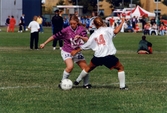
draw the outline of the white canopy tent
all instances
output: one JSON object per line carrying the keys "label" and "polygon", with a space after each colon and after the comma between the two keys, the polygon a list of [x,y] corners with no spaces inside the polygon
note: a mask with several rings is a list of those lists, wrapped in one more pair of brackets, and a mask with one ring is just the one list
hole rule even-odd
{"label": "white canopy tent", "polygon": [[135,16],[136,17],[148,16],[149,17],[155,17],[155,13],[152,13],[147,11],[139,6],[135,6],[137,7],[135,8],[131,11],[127,13],[127,15],[131,15],[131,17]]}

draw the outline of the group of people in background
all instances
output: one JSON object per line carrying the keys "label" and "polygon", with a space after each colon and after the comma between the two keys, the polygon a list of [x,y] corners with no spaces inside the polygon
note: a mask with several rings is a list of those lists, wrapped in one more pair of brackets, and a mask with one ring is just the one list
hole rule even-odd
{"label": "group of people in background", "polygon": [[14,32],[16,21],[13,15],[12,16],[8,16],[7,20],[6,18],[6,23],[5,23],[7,27],[6,33],[7,32]]}
{"label": "group of people in background", "polygon": [[[16,23],[17,20],[15,19],[13,15],[11,16],[9,16],[7,17],[5,25],[7,26],[6,32],[14,32],[15,31]],[[25,22],[25,14],[22,14],[22,15],[19,20],[18,24],[19,28],[18,32],[21,33],[27,30]],[[37,21],[40,26],[40,32],[43,33],[43,29],[42,25],[43,21],[42,17],[39,15],[37,19]]]}
{"label": "group of people in background", "polygon": [[[162,22],[161,21],[160,17],[157,19],[154,17],[149,18],[148,16],[144,15],[143,16],[139,18],[140,17],[135,17],[135,16],[131,18],[128,18],[126,19],[124,24],[121,30],[121,32],[143,32],[144,35],[150,35],[154,34],[157,35],[162,36],[166,34],[167,34],[167,25],[166,25]],[[112,16],[108,21],[107,24],[108,22],[108,26],[112,26],[113,28],[119,25],[120,23],[120,19],[118,19],[114,20]]]}
{"label": "group of people in background", "polygon": [[[42,27],[43,20],[41,16],[40,15],[36,16],[34,16],[32,20],[29,24],[27,28],[26,27],[25,20],[25,16],[23,13],[21,17],[20,16],[19,24],[19,28],[18,32],[21,33],[24,31],[28,30],[29,28],[30,32],[30,48],[31,50],[35,49],[38,50],[39,33],[39,32],[43,33],[43,25]],[[6,23],[5,23],[7,27],[6,32],[14,32],[15,30],[16,22],[16,18],[15,20],[14,16],[8,16],[7,20],[6,18]],[[34,46],[35,44],[35,48]]]}
{"label": "group of people in background", "polygon": [[[138,54],[144,54],[144,53],[148,54],[152,54],[152,45],[150,42],[146,41],[146,36],[144,35],[153,35],[151,34],[159,35],[163,35],[166,33],[167,29],[166,25],[163,23],[161,23],[160,18],[158,22],[154,17],[149,20],[150,19],[146,16],[141,17],[143,18],[134,17],[130,19],[125,19],[125,21],[122,26],[121,31],[122,32],[128,31],[129,32],[138,32],[140,29],[138,25],[138,23],[141,23],[142,26],[141,31],[142,31],[144,36],[143,36],[141,41],[139,43],[139,49],[137,50]],[[43,28],[42,23],[43,25],[43,19],[42,17],[38,15],[33,17],[33,21],[29,23],[28,28],[29,29],[31,30],[30,41],[30,49],[33,49],[33,45],[35,42],[35,49],[38,50],[38,48],[39,32],[43,33]],[[60,15],[60,11],[58,10],[54,10],[55,14],[52,18],[51,21],[52,29],[52,33],[53,35],[59,32],[63,29],[69,26],[70,26],[70,19],[71,15],[67,16],[69,17]],[[79,17],[77,13],[74,14],[78,17],[78,23],[82,24],[86,30],[88,34],[92,34],[96,28],[95,27],[93,24],[93,20],[98,16],[93,12],[92,11],[92,16],[83,16]],[[7,32],[13,31],[11,32],[14,32],[14,27],[16,23],[16,21],[14,18],[14,16],[8,16],[7,20],[6,18]],[[112,27],[114,29],[121,24],[121,20],[115,20],[112,18],[110,18],[106,24],[108,27]],[[25,31],[26,30],[25,21],[25,16],[24,14],[20,17],[19,26],[19,32]],[[60,51],[61,50],[63,46],[63,42],[62,39],[56,38],[54,38],[52,45],[53,46],[53,50],[56,50],[57,44],[58,42],[59,46]],[[146,52],[140,51],[141,50],[146,50]],[[147,45],[147,47],[142,45]],[[151,51],[150,49],[151,47]]]}
{"label": "group of people in background", "polygon": [[[14,32],[15,31],[16,21],[16,20],[13,15],[12,16],[8,16],[7,20],[6,18],[6,23],[5,23],[7,27],[6,32]],[[24,32],[26,30],[25,21],[24,14],[20,17],[19,24],[19,31],[17,32],[22,32],[24,28]]]}

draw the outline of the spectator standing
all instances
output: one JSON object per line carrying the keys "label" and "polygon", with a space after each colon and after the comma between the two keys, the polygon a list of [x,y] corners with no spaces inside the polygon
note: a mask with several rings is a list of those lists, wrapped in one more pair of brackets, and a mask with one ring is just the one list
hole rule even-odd
{"label": "spectator standing", "polygon": [[16,21],[13,15],[12,15],[9,22],[9,31],[14,32]]}
{"label": "spectator standing", "polygon": [[89,28],[90,20],[88,16],[85,16],[86,20],[85,18],[86,26],[87,30]]}
{"label": "spectator standing", "polygon": [[134,30],[138,21],[136,17],[134,16],[132,19],[132,26]]}
{"label": "spectator standing", "polygon": [[6,32],[9,32],[9,28],[10,20],[10,16],[8,16],[7,20],[6,18],[6,23],[5,23],[7,27]]}
{"label": "spectator standing", "polygon": [[86,25],[86,20],[84,16],[81,16],[80,21],[85,27]]}
{"label": "spectator standing", "polygon": [[153,17],[150,21],[150,23],[153,27],[154,23],[156,23],[155,17]]}
{"label": "spectator standing", "polygon": [[39,32],[42,33],[43,33],[43,25],[42,27],[43,20],[41,16],[39,15],[37,19],[38,25],[39,23],[40,28]]}
{"label": "spectator standing", "polygon": [[142,29],[144,32],[144,27],[146,23],[145,16],[142,16],[142,19],[140,21],[142,24]]}
{"label": "spectator standing", "polygon": [[[59,10],[55,10],[55,12],[54,10],[55,14],[52,18],[53,32],[53,34],[55,34],[63,29],[63,23],[64,25],[63,19],[59,14]],[[63,41],[60,39],[54,39],[53,42],[52,47],[53,45],[53,50],[55,50],[56,49],[57,41],[59,41],[59,45],[60,49],[61,49],[63,45]]]}
{"label": "spectator standing", "polygon": [[64,25],[63,23],[63,28],[65,28],[69,26],[69,21],[67,17],[65,16],[63,19]]}
{"label": "spectator standing", "polygon": [[39,17],[35,16],[33,17],[33,21],[30,22],[28,26],[28,29],[32,30],[29,32],[31,32],[30,37],[30,48],[32,51],[33,47],[35,41],[35,49],[38,50],[38,46],[39,36],[39,31],[40,27],[37,21],[37,18]]}
{"label": "spectator standing", "polygon": [[25,15],[23,13],[22,16],[20,18],[19,27],[19,31],[17,32],[23,32],[23,28],[25,32],[26,27],[25,24]]}
{"label": "spectator standing", "polygon": [[93,12],[92,13],[92,17],[90,19],[90,23],[89,28],[90,36],[94,31],[95,29],[96,31],[96,28],[93,22],[96,17],[97,17],[97,13]]}

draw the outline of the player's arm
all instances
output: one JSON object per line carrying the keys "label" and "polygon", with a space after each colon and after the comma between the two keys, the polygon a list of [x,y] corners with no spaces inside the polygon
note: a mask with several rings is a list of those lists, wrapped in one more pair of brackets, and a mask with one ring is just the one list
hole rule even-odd
{"label": "player's arm", "polygon": [[81,39],[85,42],[89,41],[88,40],[88,37],[80,36]]}
{"label": "player's arm", "polygon": [[88,37],[84,36],[76,35],[74,38],[78,39],[78,38],[82,39],[85,43],[86,41],[87,43]]}
{"label": "player's arm", "polygon": [[40,48],[44,48],[46,44],[55,39],[54,38],[53,36],[52,36],[48,38],[44,43],[40,44]]}
{"label": "player's arm", "polygon": [[120,25],[119,26],[115,28],[114,33],[115,35],[119,33],[122,27],[124,22],[125,22],[125,18],[120,19],[122,20]]}
{"label": "player's arm", "polygon": [[84,29],[80,34],[79,38],[83,40],[85,42],[89,41],[88,40],[88,36],[86,30]]}

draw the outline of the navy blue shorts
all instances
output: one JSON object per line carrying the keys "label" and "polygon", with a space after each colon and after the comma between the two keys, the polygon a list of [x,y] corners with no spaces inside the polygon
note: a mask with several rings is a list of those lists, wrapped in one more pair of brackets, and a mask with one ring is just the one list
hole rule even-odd
{"label": "navy blue shorts", "polygon": [[119,60],[118,58],[113,55],[107,55],[109,56],[101,57],[96,57],[94,56],[91,60],[92,63],[97,66],[102,66],[103,65],[110,69],[112,67],[116,65]]}

